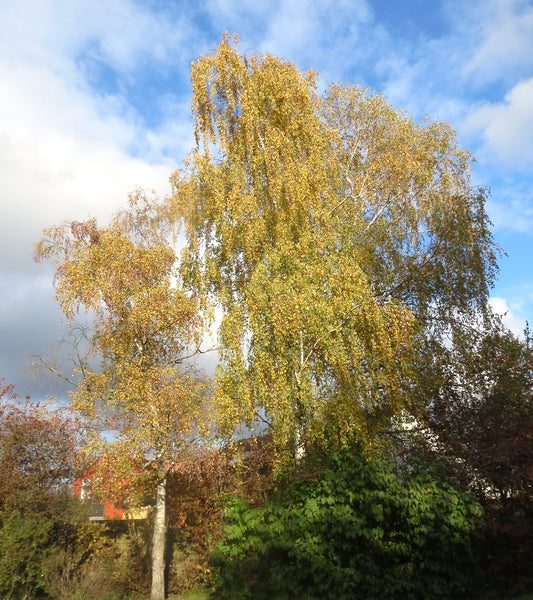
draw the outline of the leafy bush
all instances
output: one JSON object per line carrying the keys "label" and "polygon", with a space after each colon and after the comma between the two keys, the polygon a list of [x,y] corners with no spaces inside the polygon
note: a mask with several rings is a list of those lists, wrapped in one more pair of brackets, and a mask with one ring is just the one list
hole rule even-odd
{"label": "leafy bush", "polygon": [[252,509],[243,501],[234,499],[229,510],[225,541],[218,548],[212,562],[219,567],[217,597],[235,600],[280,598],[353,600],[359,598],[366,600],[421,599],[455,599],[468,597],[475,566],[471,543],[482,510],[474,500],[423,471],[399,474],[394,463],[382,457],[365,457],[356,446],[334,455],[318,480],[299,483],[287,493],[279,494],[260,508]]}
{"label": "leafy bush", "polygon": [[63,412],[47,410],[36,404],[18,404],[16,395],[10,386],[5,387],[0,379],[0,596],[14,600],[32,598],[72,598],[73,591],[84,576],[93,556],[104,544],[101,528],[89,522],[86,510],[69,491],[75,472],[74,463],[77,429],[74,420]]}

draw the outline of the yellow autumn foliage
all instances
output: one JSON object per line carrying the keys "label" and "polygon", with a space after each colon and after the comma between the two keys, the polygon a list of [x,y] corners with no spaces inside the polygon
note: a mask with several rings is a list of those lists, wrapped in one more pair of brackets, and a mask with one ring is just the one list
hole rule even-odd
{"label": "yellow autumn foliage", "polygon": [[318,95],[316,73],[301,74],[295,66],[271,55],[241,56],[234,41],[226,35],[217,50],[192,64],[193,104],[196,144],[183,171],[174,173],[170,215],[184,222],[187,244],[182,256],[182,275],[187,286],[201,297],[205,310],[219,307],[223,315],[219,332],[221,351],[216,398],[221,423],[229,432],[240,423],[266,422],[281,448],[296,452],[307,443],[334,435],[340,443],[355,433],[370,435],[387,426],[391,417],[412,401],[410,388],[414,354],[424,332],[444,329],[483,306],[495,269],[493,246],[484,209],[485,192],[471,187],[469,174],[470,154],[459,147],[453,130],[445,124],[427,121],[417,126],[408,116],[390,107],[380,95],[373,95],[355,85],[335,85]]}

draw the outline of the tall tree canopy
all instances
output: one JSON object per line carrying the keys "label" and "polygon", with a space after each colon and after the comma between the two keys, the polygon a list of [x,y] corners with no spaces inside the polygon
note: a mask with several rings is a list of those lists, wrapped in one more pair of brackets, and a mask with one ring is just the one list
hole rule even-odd
{"label": "tall tree canopy", "polygon": [[485,191],[471,187],[469,173],[470,153],[460,148],[451,127],[437,122],[414,123],[408,116],[391,108],[380,95],[371,95],[357,86],[333,85],[319,96],[314,73],[302,74],[292,65],[270,55],[242,56],[227,36],[216,51],[192,64],[192,75],[196,146],[184,172],[173,175],[175,218],[184,218],[188,243],[183,256],[183,274],[188,285],[202,293],[207,306],[217,306],[222,310],[218,403],[227,426],[263,419],[269,423],[280,446],[296,451],[308,441],[334,434],[337,440],[377,430],[410,401],[413,358],[421,339],[430,334],[437,335],[483,310],[496,267],[493,245],[484,208]]}
{"label": "tall tree canopy", "polygon": [[198,347],[200,339],[200,320],[196,302],[180,288],[177,273],[177,259],[170,230],[161,214],[161,205],[139,193],[132,195],[130,209],[118,214],[107,227],[97,227],[95,220],[73,222],[48,230],[36,248],[36,259],[53,259],[56,265],[56,297],[67,317],[71,318],[82,307],[94,314],[94,333],[90,338],[91,349],[102,359],[99,368],[93,370],[86,361],[79,364],[80,379],[72,398],[73,407],[81,413],[94,434],[87,442],[99,447],[103,440],[98,434],[103,430],[115,432],[112,444],[127,470],[114,473],[115,478],[125,477],[131,480],[139,474],[137,465],[149,462],[157,479],[157,489],[153,547],[152,598],[164,598],[165,504],[167,473],[191,440],[207,422],[205,407],[205,385],[183,361]]}

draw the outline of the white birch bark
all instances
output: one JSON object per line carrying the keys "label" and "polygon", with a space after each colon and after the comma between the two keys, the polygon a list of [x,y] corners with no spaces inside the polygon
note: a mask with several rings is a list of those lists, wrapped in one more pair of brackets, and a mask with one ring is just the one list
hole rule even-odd
{"label": "white birch bark", "polygon": [[151,600],[164,600],[165,596],[165,550],[166,528],[166,485],[167,481],[166,474],[163,475],[157,486],[154,525],[152,541],[152,575]]}

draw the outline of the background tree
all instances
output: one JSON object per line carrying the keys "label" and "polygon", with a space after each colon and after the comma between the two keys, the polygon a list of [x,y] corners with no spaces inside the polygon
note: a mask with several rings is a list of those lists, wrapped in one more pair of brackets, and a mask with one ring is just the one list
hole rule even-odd
{"label": "background tree", "polygon": [[35,252],[36,260],[53,259],[56,266],[55,278],[56,298],[69,320],[81,306],[94,315],[94,334],[90,340],[92,349],[101,359],[101,366],[95,371],[84,361],[79,366],[79,381],[72,397],[72,406],[84,417],[90,442],[87,448],[98,456],[103,440],[100,434],[104,430],[112,433],[112,442],[107,443],[107,451],[122,458],[123,470],[113,474],[117,480],[134,480],[139,474],[139,462],[152,469],[155,479],[155,504],[152,555],[152,599],[165,598],[164,569],[166,486],[168,472],[207,422],[205,411],[206,386],[186,360],[199,349],[201,324],[195,300],[181,290],[176,270],[177,261],[170,228],[166,226],[158,203],[139,192],[130,198],[130,208],[114,217],[108,227],[97,227],[95,220],[69,223],[46,231]]}
{"label": "background tree", "polygon": [[[71,416],[62,412],[53,412],[37,404],[23,403],[21,405],[1,399],[0,410],[1,460],[0,483],[2,490],[0,502],[3,509],[10,509],[30,503],[44,501],[49,493],[69,487],[76,473],[76,444],[79,440],[76,423]],[[37,490],[41,492],[40,497],[34,497]]]}
{"label": "background tree", "polygon": [[519,592],[531,588],[530,566],[533,553],[531,524],[533,520],[533,351],[528,330],[523,340],[503,328],[499,319],[495,318],[484,328],[463,329],[461,343],[442,345],[433,351],[434,360],[419,370],[425,374],[419,393],[429,395],[425,415],[420,416],[425,430],[419,438],[413,452],[426,460],[444,465],[448,473],[466,489],[474,491],[485,510],[488,528],[484,540],[491,588],[507,594],[510,580]]}
{"label": "background tree", "polygon": [[502,501],[518,496],[531,497],[533,478],[532,400],[533,388],[533,353],[529,336],[523,341],[501,326],[499,319],[495,319],[488,330],[464,330],[462,343],[440,348],[439,361],[432,364],[426,375],[432,379],[426,387],[432,391],[425,422],[436,436],[430,446],[448,465],[458,478],[467,482],[481,499],[487,494]]}
{"label": "background tree", "polygon": [[233,460],[233,454],[218,447],[203,446],[190,453],[169,475],[168,488],[168,508],[172,545],[172,561],[169,567],[169,593],[184,593],[196,587],[211,587],[211,571],[209,561],[211,553],[222,536],[223,521],[228,495],[235,492],[239,487],[238,475]]}
{"label": "background tree", "polygon": [[484,207],[484,191],[472,188],[469,181],[469,153],[459,148],[452,129],[441,123],[416,124],[405,115],[392,109],[379,95],[370,95],[355,86],[332,86],[319,98],[314,73],[300,74],[295,67],[270,55],[249,57],[240,56],[227,36],[212,55],[200,58],[192,67],[194,121],[197,145],[188,162],[188,171],[174,174],[174,216],[185,220],[188,243],[183,256],[183,272],[188,285],[202,294],[207,305],[220,307],[223,315],[219,333],[222,347],[216,398],[224,421],[230,429],[238,423],[263,421],[273,431],[278,447],[297,453],[311,439],[348,439],[355,431],[363,436],[382,429],[392,416],[411,403],[415,360],[421,340],[437,335],[483,311],[495,268],[494,252]]}

